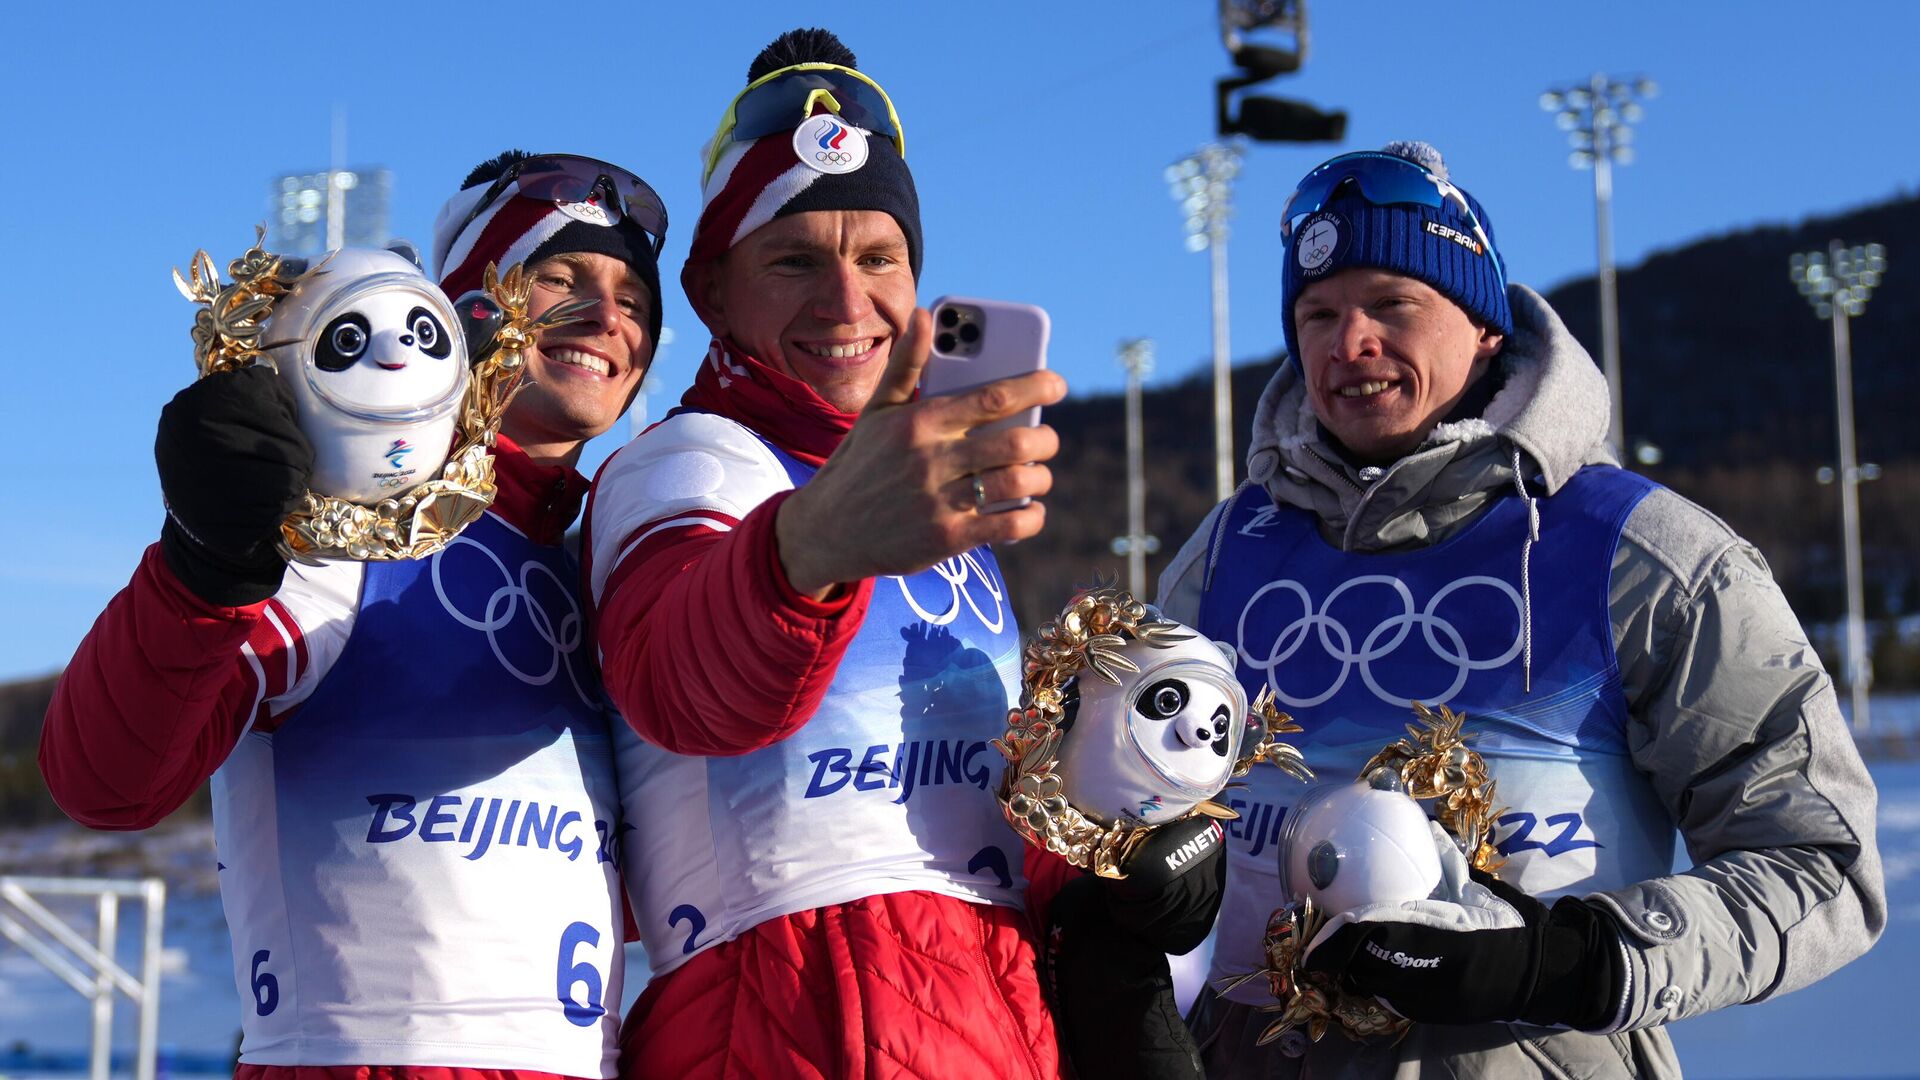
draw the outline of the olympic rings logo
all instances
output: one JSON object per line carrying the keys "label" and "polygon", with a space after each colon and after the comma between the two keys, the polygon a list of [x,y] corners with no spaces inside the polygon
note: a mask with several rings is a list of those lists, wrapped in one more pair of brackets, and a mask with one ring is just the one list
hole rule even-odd
{"label": "olympic rings logo", "polygon": [[[473,539],[459,535],[431,558],[431,577],[435,592],[445,611],[461,625],[485,634],[495,657],[507,672],[529,687],[549,685],[564,666],[577,697],[590,709],[598,709],[598,701],[583,687],[573,659],[584,643],[584,620],[576,599],[558,575],[542,563],[530,561],[521,565],[517,581],[495,552]],[[476,549],[492,563],[503,583],[494,589],[478,619],[463,611],[447,593],[442,576],[442,559],[462,545]],[[498,633],[512,625],[523,610],[535,635],[547,646],[550,653],[544,671],[524,671],[504,650]],[[549,579],[556,594],[565,599],[568,609],[557,621],[535,597],[529,585],[536,575]],[[524,633],[513,638],[525,641]]]}
{"label": "olympic rings logo", "polygon": [[[1416,608],[1411,590],[1397,577],[1367,574],[1342,583],[1316,608],[1308,589],[1294,580],[1282,580],[1267,583],[1250,598],[1238,618],[1236,647],[1241,663],[1264,673],[1277,698],[1296,709],[1317,706],[1336,696],[1357,666],[1364,684],[1381,701],[1404,708],[1418,700],[1428,704],[1446,703],[1463,689],[1471,672],[1496,669],[1512,661],[1523,649],[1524,606],[1519,592],[1502,579],[1480,575],[1459,578],[1438,590],[1423,608]],[[1513,641],[1499,656],[1472,658],[1461,631],[1434,612],[1453,593],[1474,586],[1493,588],[1513,606],[1516,629]],[[1397,696],[1379,685],[1372,665],[1394,653],[1418,626],[1426,646],[1439,662],[1454,667],[1453,681],[1442,690],[1415,698]],[[1382,620],[1362,638],[1356,650],[1352,632],[1329,613],[1335,601],[1350,590],[1369,585],[1386,585],[1399,597],[1401,611]],[[1305,644],[1312,632],[1329,658],[1340,663],[1339,673],[1326,690],[1311,696],[1292,696],[1278,684],[1278,669]],[[1296,596],[1302,613],[1280,630],[1261,657],[1248,648],[1248,617],[1264,597],[1274,593]]]}
{"label": "olympic rings logo", "polygon": [[818,161],[828,164],[840,165],[849,163],[855,158],[853,154],[845,151],[830,150],[826,151],[816,151],[813,156]]}
{"label": "olympic rings logo", "polygon": [[[945,611],[935,613],[922,606],[914,594],[906,577],[893,576],[908,606],[923,620],[933,626],[944,626],[952,623],[959,613],[963,601],[990,633],[1000,633],[1005,625],[1004,587],[984,566],[973,552],[967,552],[937,564],[929,569],[951,589]],[[992,607],[992,615],[988,617],[971,586],[976,580]]]}

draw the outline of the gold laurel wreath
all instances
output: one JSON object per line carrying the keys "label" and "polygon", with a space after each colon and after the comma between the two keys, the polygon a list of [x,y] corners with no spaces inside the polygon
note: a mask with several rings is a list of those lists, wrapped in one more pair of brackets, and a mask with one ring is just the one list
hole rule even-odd
{"label": "gold laurel wreath", "polygon": [[[1494,823],[1503,811],[1494,802],[1495,786],[1482,755],[1468,746],[1462,730],[1466,717],[1441,704],[1437,710],[1416,702],[1413,709],[1420,726],[1407,725],[1407,735],[1384,748],[1359,770],[1361,780],[1383,767],[1394,770],[1412,799],[1435,802],[1435,819],[1459,842],[1473,867],[1495,874],[1503,863],[1493,843]],[[1332,976],[1303,970],[1303,953],[1324,924],[1327,917],[1308,899],[1273,911],[1264,936],[1266,968],[1223,981],[1222,994],[1264,976],[1276,1003],[1260,1007],[1262,1011],[1279,1013],[1256,1040],[1261,1046],[1302,1027],[1315,1043],[1333,1026],[1355,1042],[1382,1035],[1403,1037],[1411,1024],[1382,1007],[1374,997],[1346,992]]]}
{"label": "gold laurel wreath", "polygon": [[[473,368],[460,408],[453,449],[437,476],[369,507],[308,491],[301,506],[282,523],[279,549],[284,556],[310,565],[324,559],[382,561],[425,557],[439,550],[488,509],[497,493],[491,454],[504,412],[519,388],[525,368],[525,354],[543,329],[572,322],[595,301],[570,301],[555,305],[535,320],[527,315],[533,280],[516,264],[502,277],[492,262],[485,267],[484,286],[504,313],[493,351]],[[281,257],[263,250],[265,227],[256,227],[255,244],[226,267],[230,282],[223,285],[206,250],[196,251],[186,277],[175,268],[172,279],[183,296],[200,306],[192,329],[198,377],[244,368],[266,358],[261,341],[274,304],[303,276],[286,267]],[[304,273],[324,273],[325,261]]]}
{"label": "gold laurel wreath", "polygon": [[[1066,683],[1087,671],[1118,685],[1121,673],[1140,669],[1119,650],[1130,640],[1162,649],[1194,636],[1176,623],[1157,617],[1127,592],[1108,584],[1077,593],[1057,618],[1042,625],[1024,650],[1023,706],[1009,711],[1007,732],[993,744],[1008,760],[997,794],[1011,827],[1029,842],[1106,878],[1125,878],[1122,867],[1137,848],[1159,826],[1133,825],[1118,821],[1102,826],[1071,805],[1062,793],[1058,758],[1064,735],[1060,729]],[[1253,744],[1236,759],[1231,777],[1244,777],[1257,763],[1268,762],[1305,781],[1313,776],[1297,748],[1276,738],[1303,730],[1275,708],[1270,689],[1257,698],[1248,722],[1259,730]],[[1219,819],[1235,819],[1239,813],[1215,799],[1208,799],[1175,821],[1199,814]]]}
{"label": "gold laurel wreath", "polygon": [[1436,710],[1416,701],[1412,708],[1421,726],[1407,725],[1407,736],[1385,747],[1361,768],[1360,777],[1364,779],[1382,766],[1395,770],[1412,799],[1435,802],[1435,818],[1460,843],[1472,867],[1495,875],[1504,862],[1493,843],[1494,823],[1505,810],[1495,804],[1496,782],[1491,778],[1484,757],[1467,745],[1461,729],[1467,717],[1440,704]]}

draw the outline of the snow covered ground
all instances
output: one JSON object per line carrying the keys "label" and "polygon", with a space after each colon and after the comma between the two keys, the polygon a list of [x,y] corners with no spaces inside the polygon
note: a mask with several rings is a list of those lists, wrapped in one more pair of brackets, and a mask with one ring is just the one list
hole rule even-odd
{"label": "snow covered ground", "polygon": [[[1733,1009],[1674,1025],[1673,1034],[1689,1076],[1701,1080],[1752,1078],[1756,1080],[1861,1080],[1920,1076],[1908,1025],[1918,1025],[1909,973],[1920,968],[1920,761],[1880,761],[1872,766],[1880,790],[1879,835],[1891,904],[1889,931],[1873,952],[1816,986],[1768,1003]],[[0,873],[48,872],[55,866],[122,877],[158,871],[172,882],[167,912],[161,1032],[175,1079],[220,1072],[235,1047],[240,1009],[218,897],[213,893],[211,836],[204,827],[156,834],[141,842],[65,829],[0,832]],[[0,938],[0,1078],[83,1073],[90,1018],[85,1002],[23,952]],[[125,964],[138,963],[139,905],[122,907],[119,955]],[[1876,704],[1875,725],[1902,723],[1920,731],[1920,698],[1888,708]],[[116,1010],[116,1048],[124,1052],[134,1045],[134,1009],[123,999]],[[646,976],[639,947],[630,945],[626,998],[629,1004]],[[90,908],[70,903],[62,908],[91,933]],[[48,1068],[47,1053],[65,1063]]]}

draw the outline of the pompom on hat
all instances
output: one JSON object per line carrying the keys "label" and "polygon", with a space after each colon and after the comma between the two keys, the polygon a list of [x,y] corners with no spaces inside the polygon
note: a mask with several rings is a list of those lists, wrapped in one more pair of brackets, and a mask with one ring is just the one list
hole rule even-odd
{"label": "pompom on hat", "polygon": [[819,210],[877,210],[893,216],[907,240],[911,270],[917,280],[922,265],[922,239],[917,191],[899,146],[898,122],[879,87],[863,76],[848,76],[870,86],[896,130],[890,135],[859,125],[847,111],[834,109],[829,91],[818,88],[801,100],[813,103],[806,115],[796,106],[792,125],[759,137],[745,138],[735,129],[736,111],[749,96],[787,72],[816,70],[824,77],[837,69],[857,73],[857,58],[832,32],[819,29],[796,29],[783,34],[761,51],[748,70],[748,86],[729,108],[720,128],[704,154],[703,205],[681,281],[691,294],[694,268],[725,253],[750,233],[781,216]]}
{"label": "pompom on hat", "polygon": [[[1503,262],[1495,246],[1492,221],[1477,200],[1453,183],[1439,151],[1426,142],[1389,142],[1381,151],[1339,155],[1309,172],[1288,205],[1283,279],[1284,327],[1288,356],[1299,357],[1293,306],[1305,288],[1342,270],[1360,267],[1381,269],[1411,277],[1430,285],[1477,320],[1507,335],[1514,331]],[[1396,182],[1418,197],[1415,201],[1387,201]],[[1403,174],[1371,185],[1365,173],[1371,170]],[[1303,206],[1294,205],[1311,194],[1316,195]]]}

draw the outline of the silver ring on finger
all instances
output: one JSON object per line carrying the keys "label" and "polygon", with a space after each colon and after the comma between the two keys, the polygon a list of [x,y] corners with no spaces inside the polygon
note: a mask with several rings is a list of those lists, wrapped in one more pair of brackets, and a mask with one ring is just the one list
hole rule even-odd
{"label": "silver ring on finger", "polygon": [[981,473],[974,473],[971,479],[976,512],[983,510],[988,501]]}

